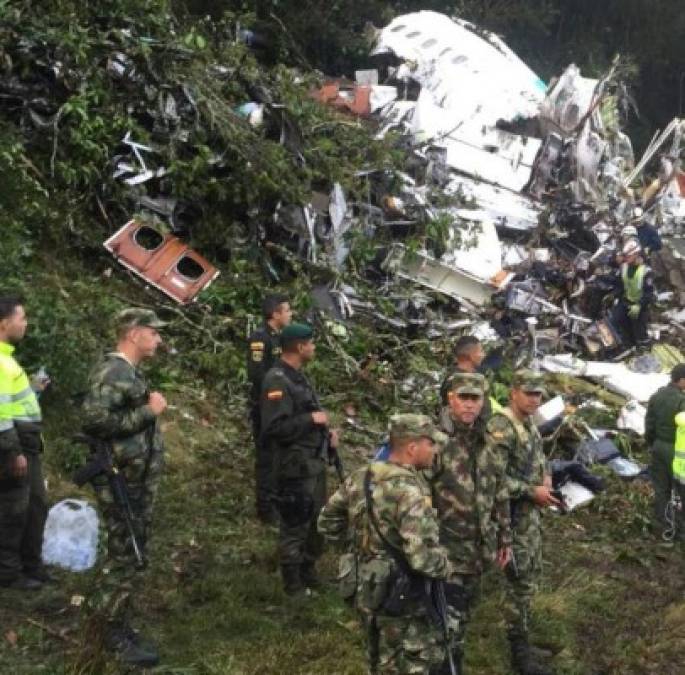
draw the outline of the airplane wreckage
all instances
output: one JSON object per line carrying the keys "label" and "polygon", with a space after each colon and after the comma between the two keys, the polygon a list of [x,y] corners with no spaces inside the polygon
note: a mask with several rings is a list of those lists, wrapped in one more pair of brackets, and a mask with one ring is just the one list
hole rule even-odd
{"label": "airplane wreckage", "polygon": [[[655,135],[640,159],[621,126],[632,106],[618,58],[600,78],[586,78],[573,63],[547,85],[498,37],[460,19],[428,11],[399,16],[376,34],[367,70],[358,71],[354,80],[328,79],[309,96],[369,129],[369,142],[391,136],[407,157],[402,171],[370,167],[356,174],[367,196],[353,200],[337,182],[312,194],[308,203],[278,203],[271,214],[259,213],[249,228],[253,243],[266,252],[293,258],[306,267],[328,270],[330,282],[312,289],[313,305],[344,333],[346,321],[368,321],[396,332],[432,340],[467,333],[517,346],[517,361],[549,372],[587,378],[628,400],[618,423],[638,434],[644,421],[644,401],[668,380],[667,369],[685,359],[675,346],[659,344],[649,353],[637,354],[610,317],[625,237],[640,239],[647,232],[660,246],[649,245],[649,262],[655,273],[656,295],[649,331],[655,341],[678,343],[685,331],[685,239],[685,175],[679,163],[684,123],[677,118]],[[191,303],[218,276],[217,267],[182,241],[202,215],[202,207],[156,189],[168,173],[159,145],[184,141],[199,118],[192,86],[149,84],[133,58],[112,46],[106,66],[108,76],[123,88],[142,87],[154,102],[142,112],[154,142],[142,143],[127,132],[111,162],[111,179],[128,192],[132,206],[118,223],[105,214],[112,231],[103,245],[122,265],[179,303]],[[249,100],[227,113],[255,128],[266,128],[302,164],[301,133],[283,105],[274,102],[268,91],[255,86]],[[28,83],[14,74],[0,82],[2,101],[13,103],[33,128],[54,129],[57,122],[39,77]],[[585,440],[583,461],[614,461],[617,472],[633,476],[641,470],[607,447],[600,430],[580,429]],[[374,290],[355,288],[344,273],[354,233],[374,245],[376,260],[355,274]],[[439,245],[429,236],[418,250],[407,242],[418,224],[440,223],[448,234]],[[214,78],[230,78],[229,70],[216,63],[209,67]],[[249,31],[237,30],[235,40],[257,45]],[[206,159],[221,170],[221,155]],[[49,66],[57,82],[62,64]]]}

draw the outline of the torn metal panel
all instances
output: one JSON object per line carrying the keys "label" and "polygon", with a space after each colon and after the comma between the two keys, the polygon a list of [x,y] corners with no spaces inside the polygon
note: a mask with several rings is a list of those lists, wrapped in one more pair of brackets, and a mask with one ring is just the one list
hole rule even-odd
{"label": "torn metal panel", "polygon": [[633,399],[621,408],[617,421],[617,428],[622,429],[631,430],[641,436],[645,434],[646,407]]}
{"label": "torn metal panel", "polygon": [[601,136],[586,125],[575,142],[574,149],[576,176],[572,184],[573,195],[579,202],[599,202],[603,196],[599,192],[599,175],[600,163],[609,145]]}
{"label": "torn metal panel", "polygon": [[481,182],[468,177],[456,176],[451,180],[447,189],[448,193],[461,196],[473,202],[475,208],[462,208],[453,210],[460,218],[476,222],[491,221],[498,227],[520,231],[534,230],[538,225],[539,217],[542,211],[541,207],[526,196],[507,189]]}
{"label": "torn metal panel", "polygon": [[137,163],[137,166],[126,161],[126,158],[120,156],[114,158],[115,169],[112,176],[114,179],[118,178],[122,178],[125,183],[130,186],[138,185],[146,182],[153,178],[163,177],[169,171],[164,167],[160,167],[156,169],[149,168],[144,159],[144,153],[155,153],[154,149],[149,146],[133,141],[131,137],[131,132],[129,131],[122,140],[122,143],[130,148]]}
{"label": "torn metal panel", "polygon": [[555,133],[550,133],[546,137],[539,149],[536,157],[534,163],[529,184],[525,189],[530,194],[539,198],[545,193],[549,186],[558,184],[560,167],[563,155],[564,145],[561,136]]}
{"label": "torn metal panel", "polygon": [[523,189],[530,181],[531,170],[541,144],[540,140],[514,134],[496,127],[485,126],[479,118],[472,123],[463,122],[452,109],[436,104],[432,90],[422,88],[411,119],[411,130],[415,143],[429,142],[447,149],[446,161],[449,166],[460,172],[515,191]]}
{"label": "torn metal panel", "polygon": [[467,301],[481,306],[487,303],[495,290],[493,286],[472,274],[455,268],[441,262],[424,253],[418,252],[409,253],[402,244],[394,244],[391,249],[383,264],[384,269],[401,277],[460,301]]}
{"label": "torn metal panel", "polygon": [[369,69],[365,70],[359,70],[355,71],[355,82],[359,85],[371,86],[375,86],[379,84],[379,74],[377,69]]}
{"label": "torn metal panel", "polygon": [[550,313],[557,314],[561,313],[561,309],[546,299],[544,290],[540,284],[533,281],[526,281],[524,282],[511,283],[508,288],[506,301],[508,309],[515,310],[528,315],[539,315],[545,313]]}
{"label": "torn metal panel", "polygon": [[203,257],[173,235],[161,233],[149,225],[132,219],[105,242],[104,247],[123,265],[154,286],[181,304],[189,303],[218,276],[219,271]]}
{"label": "torn metal panel", "polygon": [[540,106],[540,117],[545,133],[554,132],[560,132],[566,136],[575,132],[586,114],[591,110],[599,80],[581,76],[579,68],[574,64],[570,64],[550,89]]}
{"label": "torn metal panel", "polygon": [[[484,282],[490,282],[502,269],[502,248],[494,224],[488,219],[477,223],[470,222],[454,225],[451,235],[451,240],[447,244],[449,250],[442,257],[442,262],[471,274]],[[506,280],[501,280],[506,286]],[[503,287],[502,283],[497,285]]]}

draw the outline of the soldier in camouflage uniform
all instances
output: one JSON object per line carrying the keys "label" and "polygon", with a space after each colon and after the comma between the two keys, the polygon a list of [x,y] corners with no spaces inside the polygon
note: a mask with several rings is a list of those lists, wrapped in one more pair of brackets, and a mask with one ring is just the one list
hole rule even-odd
{"label": "soldier in camouflage uniform", "polygon": [[[435,465],[427,474],[432,487],[434,505],[437,509],[440,523],[440,541],[447,550],[456,575],[446,587],[451,625],[454,633],[454,661],[461,672],[464,635],[473,605],[477,598],[481,576],[494,560],[502,569],[509,563],[511,556],[511,538],[508,494],[502,457],[485,445],[485,420],[481,417],[486,391],[485,377],[475,373],[456,373],[449,378],[446,385],[450,415],[442,421],[443,429],[450,438],[442,453],[437,456]],[[444,663],[443,672],[448,674],[448,663]]]}
{"label": "soldier in camouflage uniform", "polygon": [[[117,344],[115,352],[107,354],[91,373],[88,393],[83,405],[83,430],[88,436],[108,444],[115,464],[127,485],[138,543],[144,553],[151,526],[153,508],[164,462],[164,448],[158,422],[167,405],[162,393],[150,390],[138,366],[144,360],[153,357],[162,340],[157,330],[164,325],[151,310],[127,309],[117,316]],[[158,656],[154,648],[144,645],[130,626],[131,598],[142,578],[122,511],[115,502],[106,476],[100,474],[93,482],[99,507],[107,533],[107,555],[97,586],[97,596],[92,600],[95,606],[107,619],[106,646],[116,652],[124,663],[147,666],[157,664]]]}
{"label": "soldier in camouflage uniform", "polygon": [[542,565],[540,508],[561,504],[552,494],[551,478],[546,471],[541,437],[531,418],[539,406],[544,392],[541,376],[530,371],[520,370],[514,374],[509,405],[491,418],[486,427],[486,436],[489,450],[499,456],[506,464],[506,482],[510,499],[513,536],[513,556],[505,571],[508,582],[506,615],[514,670],[524,675],[544,675],[552,671],[541,664],[541,654],[529,644],[529,622],[531,601],[536,589]]}
{"label": "soldier in camouflage uniform", "polygon": [[[354,600],[366,630],[368,642],[369,669],[371,673],[429,673],[443,661],[445,648],[440,631],[427,615],[424,591],[426,579],[445,580],[453,574],[446,551],[439,543],[439,529],[435,511],[432,507],[430,489],[419,470],[431,467],[436,450],[447,440],[425,415],[405,414],[392,416],[389,427],[391,452],[388,462],[375,462],[351,475],[331,498],[319,517],[319,531],[329,539],[345,546],[348,552],[341,557],[340,571],[341,591],[346,600]],[[400,595],[398,577],[402,569],[412,574],[414,582]]]}

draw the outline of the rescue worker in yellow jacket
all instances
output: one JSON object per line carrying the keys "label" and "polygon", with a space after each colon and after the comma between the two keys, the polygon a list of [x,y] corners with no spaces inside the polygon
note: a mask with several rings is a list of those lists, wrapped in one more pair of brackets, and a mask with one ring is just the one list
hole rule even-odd
{"label": "rescue worker in yellow jacket", "polygon": [[613,320],[628,346],[647,346],[649,342],[647,331],[649,316],[649,308],[654,299],[653,273],[642,258],[642,251],[639,244],[636,240],[630,240],[623,246],[623,262],[620,269],[621,296],[613,312]]}
{"label": "rescue worker in yellow jacket", "polygon": [[43,533],[47,512],[47,500],[41,465],[41,454],[43,447],[41,432],[42,420],[38,399],[25,372],[13,356],[15,345],[23,339],[28,324],[22,298],[0,293],[0,586],[9,587],[19,590],[35,590],[41,588],[43,582],[50,580],[50,576],[42,566],[41,557]]}

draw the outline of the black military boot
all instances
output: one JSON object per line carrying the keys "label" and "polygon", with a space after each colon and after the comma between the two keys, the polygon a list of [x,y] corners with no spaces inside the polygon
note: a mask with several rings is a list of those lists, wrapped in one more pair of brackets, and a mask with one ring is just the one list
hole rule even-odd
{"label": "black military boot", "polygon": [[148,643],[143,644],[143,641],[128,625],[116,624],[106,629],[104,644],[107,649],[115,653],[117,657],[123,664],[142,667],[153,667],[159,663],[159,655],[155,647]]}
{"label": "black military boot", "polygon": [[301,564],[299,570],[300,574],[300,578],[305,587],[312,589],[321,587],[322,584],[317,574],[314,561],[306,561]]}
{"label": "black military boot", "polygon": [[300,564],[287,564],[281,566],[281,572],[283,583],[284,592],[288,595],[293,596],[304,592],[305,588],[300,573]]}
{"label": "black military boot", "polygon": [[553,675],[553,671],[541,662],[541,660],[532,653],[531,648],[527,639],[521,636],[516,636],[510,635],[509,638],[511,650],[512,666],[515,672],[521,675]]}
{"label": "black military boot", "polygon": [[258,505],[256,512],[258,520],[264,525],[273,526],[277,526],[279,522],[278,514],[274,508],[270,506]]}

